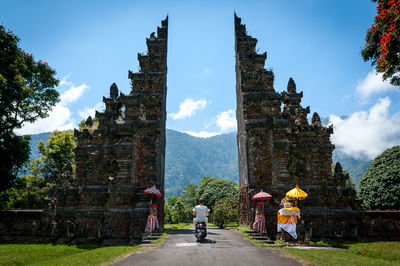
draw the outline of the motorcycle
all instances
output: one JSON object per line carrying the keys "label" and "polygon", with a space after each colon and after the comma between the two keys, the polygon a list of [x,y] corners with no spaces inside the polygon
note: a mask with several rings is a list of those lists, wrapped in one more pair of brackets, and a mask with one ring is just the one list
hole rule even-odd
{"label": "motorcycle", "polygon": [[206,223],[204,222],[196,222],[195,227],[195,236],[197,240],[197,242],[203,242],[206,236],[207,236],[207,232]]}

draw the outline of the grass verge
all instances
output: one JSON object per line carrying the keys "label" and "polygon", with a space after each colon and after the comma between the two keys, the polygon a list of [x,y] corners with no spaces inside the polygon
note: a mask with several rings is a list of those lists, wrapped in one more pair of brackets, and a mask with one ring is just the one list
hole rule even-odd
{"label": "grass verge", "polygon": [[265,244],[253,238],[244,231],[250,230],[248,226],[239,226],[233,229],[237,231],[253,243],[264,248],[278,248],[284,251],[285,254],[309,265],[380,265],[400,265],[400,242],[332,242],[326,243],[321,241],[311,243],[314,245],[323,247],[324,246],[331,246],[339,248],[343,248],[343,250],[319,250],[315,249],[309,250],[304,250],[288,248],[280,248],[279,244],[284,244],[276,242],[277,246]]}
{"label": "grass verge", "polygon": [[346,248],[343,250],[303,250],[284,248],[285,252],[307,261],[312,265],[400,265],[400,242],[364,242],[359,243],[353,242],[349,242],[337,243],[333,242],[331,246]]}
{"label": "grass verge", "polygon": [[[152,249],[147,247],[133,246],[120,246],[102,247],[98,245],[64,245],[42,244],[2,244],[0,247],[0,265],[74,265],[103,265],[118,261],[123,257],[130,253],[146,251]],[[192,224],[190,223],[183,223],[181,224],[177,224],[165,225],[165,230],[161,237],[153,242],[154,246],[156,247],[162,244],[162,243],[168,235],[169,230],[174,229],[182,229],[191,228]]]}
{"label": "grass verge", "polygon": [[175,224],[164,224],[164,228],[166,231],[176,229],[189,229],[193,228],[193,223],[179,223]]}
{"label": "grass verge", "polygon": [[97,265],[113,261],[116,258],[127,253],[133,252],[138,250],[139,246],[125,246],[103,247],[96,245],[63,245],[41,244],[5,244],[0,246],[0,265],[82,265]]}

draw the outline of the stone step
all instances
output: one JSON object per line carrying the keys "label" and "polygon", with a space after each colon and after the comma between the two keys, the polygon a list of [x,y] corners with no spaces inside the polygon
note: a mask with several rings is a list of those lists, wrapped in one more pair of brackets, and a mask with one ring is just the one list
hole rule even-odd
{"label": "stone step", "polygon": [[253,236],[258,236],[256,237],[261,236],[266,236],[266,234],[258,233],[251,233],[248,235]]}
{"label": "stone step", "polygon": [[138,246],[143,247],[154,247],[154,244],[141,244]]}
{"label": "stone step", "polygon": [[152,240],[156,240],[160,238],[160,236],[150,236],[152,235],[148,236],[144,239]]}
{"label": "stone step", "polygon": [[268,240],[270,239],[266,236],[256,236],[251,238],[253,238],[253,239],[262,241],[263,240]]}

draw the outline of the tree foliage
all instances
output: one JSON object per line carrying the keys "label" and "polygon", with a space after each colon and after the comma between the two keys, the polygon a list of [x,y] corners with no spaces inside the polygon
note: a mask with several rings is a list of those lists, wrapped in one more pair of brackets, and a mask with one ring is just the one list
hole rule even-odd
{"label": "tree foliage", "polygon": [[371,27],[367,30],[365,46],[361,53],[365,61],[372,60],[372,65],[376,65],[376,71],[383,74],[384,81],[389,78],[392,84],[398,86],[400,85],[400,76],[398,75],[400,70],[400,0],[371,0],[374,2],[378,2],[377,9],[377,14]]}
{"label": "tree foliage", "polygon": [[191,209],[194,208],[184,203],[183,199],[180,197],[175,196],[172,196],[168,197],[166,202],[164,206],[165,222],[173,223],[190,222],[192,221]]}
{"label": "tree foliage", "polygon": [[[193,218],[192,212],[194,207],[198,204],[198,199],[203,196],[204,200],[204,205],[205,205],[212,210],[216,201],[227,198],[236,197],[239,189],[237,184],[229,180],[219,178],[207,177],[203,177],[199,186],[193,184],[189,184],[183,187],[183,192],[181,197],[173,196],[168,197],[164,206],[165,220],[167,222],[173,223],[186,222],[191,222]],[[227,218],[225,216],[229,213],[228,217],[229,221],[233,220],[232,215],[232,211],[229,211],[233,208],[234,204],[230,202],[227,211],[220,211],[219,217],[223,216],[224,222]]]}
{"label": "tree foliage", "polygon": [[25,162],[29,160],[30,151],[29,140],[30,140],[29,136],[18,136],[11,132],[8,135],[4,132],[0,132],[0,191],[10,188],[13,184],[15,180],[19,170],[23,166]]}
{"label": "tree foliage", "polygon": [[187,184],[187,185],[183,187],[182,194],[181,199],[182,197],[183,202],[188,206],[196,206],[198,202],[197,194],[198,186],[193,184]]}
{"label": "tree foliage", "polygon": [[22,127],[23,124],[28,122],[32,123],[38,119],[47,117],[52,108],[59,100],[59,93],[53,88],[58,85],[58,80],[53,76],[57,73],[47,63],[42,61],[36,62],[31,54],[26,53],[18,47],[19,38],[13,34],[10,30],[6,31],[3,25],[0,25],[0,159],[2,163],[0,169],[0,190],[4,190],[11,186],[16,176],[18,171],[29,158],[29,153],[30,149],[27,137],[17,136],[14,131]]}
{"label": "tree foliage", "polygon": [[204,200],[204,204],[212,210],[213,210],[213,207],[217,200],[225,198],[229,196],[235,195],[238,193],[239,189],[238,185],[235,182],[221,178],[203,177],[203,178],[199,187],[198,194],[198,198],[202,197]]}
{"label": "tree foliage", "polygon": [[65,172],[67,165],[71,165],[71,176],[74,168],[75,161],[75,157],[74,150],[76,146],[76,140],[72,131],[66,131],[62,132],[58,131],[54,131],[54,135],[49,135],[47,143],[40,141],[37,146],[41,154],[42,166],[40,172],[41,176],[50,183],[54,183],[58,185],[66,184],[68,177],[65,176]]}
{"label": "tree foliage", "polygon": [[373,161],[367,169],[360,182],[358,193],[359,196],[363,201],[364,206],[368,209],[400,209],[400,146],[396,146],[386,150]]}
{"label": "tree foliage", "polygon": [[13,187],[0,193],[0,209],[40,209],[45,208],[44,199],[47,195],[48,191],[47,182],[43,178],[37,177],[33,175],[26,175],[17,179]]}
{"label": "tree foliage", "polygon": [[215,204],[213,208],[213,222],[221,228],[222,228],[230,222],[238,222],[238,195],[234,195],[221,199],[219,199]]}
{"label": "tree foliage", "polygon": [[74,149],[76,146],[76,142],[72,132],[67,131],[63,132],[55,131],[54,135],[50,134],[46,143],[41,140],[37,146],[42,156],[33,160],[27,164],[27,170],[28,174],[18,178],[12,187],[0,193],[0,208],[11,209],[17,209],[22,208],[35,209],[44,207],[44,198],[48,195],[49,189],[54,192],[61,186],[68,183],[68,176],[64,175],[67,165],[71,165],[71,175],[73,175],[74,167]]}

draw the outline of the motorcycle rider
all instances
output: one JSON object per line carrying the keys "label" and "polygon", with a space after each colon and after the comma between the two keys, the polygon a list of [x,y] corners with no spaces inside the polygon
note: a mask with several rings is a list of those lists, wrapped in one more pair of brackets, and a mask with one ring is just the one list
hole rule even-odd
{"label": "motorcycle rider", "polygon": [[193,210],[193,214],[195,217],[193,220],[195,226],[196,224],[196,222],[205,222],[207,226],[208,220],[207,216],[209,216],[209,211],[210,211],[204,204],[204,200],[205,199],[201,198],[199,200],[199,205],[195,206],[195,207]]}

